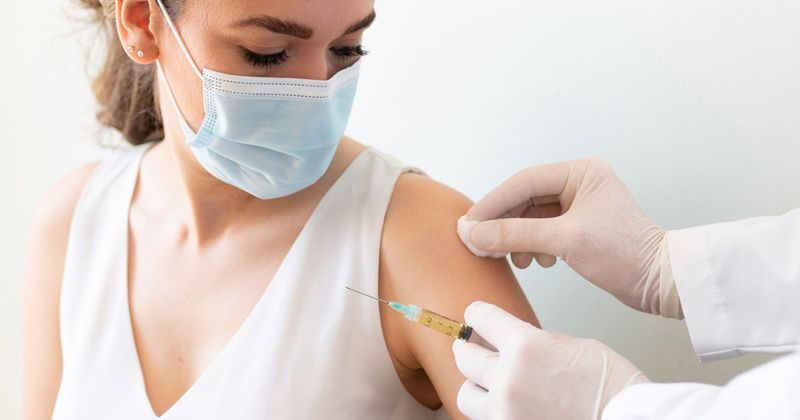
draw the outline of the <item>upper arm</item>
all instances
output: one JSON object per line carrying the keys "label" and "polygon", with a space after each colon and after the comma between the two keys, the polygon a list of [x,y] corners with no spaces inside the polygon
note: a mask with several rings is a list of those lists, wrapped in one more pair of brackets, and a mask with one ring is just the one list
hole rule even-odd
{"label": "upper arm", "polygon": [[93,163],[82,167],[63,178],[48,194],[35,215],[30,229],[28,258],[24,300],[24,326],[23,330],[24,350],[24,377],[23,406],[25,419],[50,419],[60,383],[62,365],[59,324],[59,296],[70,225],[74,209],[85,184],[97,164]]}
{"label": "upper arm", "polygon": [[[538,325],[535,315],[505,259],[478,258],[468,251],[459,240],[456,231],[457,219],[465,213],[471,205],[470,201],[460,194],[423,176],[409,174],[399,178],[386,218],[381,249],[380,278],[380,293],[383,298],[417,305],[457,320],[463,320],[464,309],[473,301],[480,300],[498,305],[521,319]],[[410,372],[419,371],[403,380],[406,386],[418,400],[433,408],[441,401],[452,418],[463,417],[456,407],[457,392],[465,379],[456,368],[452,351],[452,338],[407,321],[401,316],[382,306],[383,326],[388,348],[394,360]],[[430,380],[436,392],[425,388],[426,379]]]}

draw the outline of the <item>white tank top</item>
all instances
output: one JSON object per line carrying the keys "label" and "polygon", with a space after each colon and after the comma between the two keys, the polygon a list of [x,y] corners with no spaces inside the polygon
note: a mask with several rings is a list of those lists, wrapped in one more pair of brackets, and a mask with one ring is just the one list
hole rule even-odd
{"label": "white tank top", "polygon": [[[371,148],[358,156],[321,200],[261,298],[230,341],[185,394],[160,418],[167,419],[432,419],[435,414],[414,400],[402,385],[391,362],[382,333],[377,303],[344,290],[346,285],[377,296],[379,252],[383,221],[397,178],[412,169]],[[63,373],[54,415],[55,420],[144,420],[156,419],[147,396],[132,331],[127,292],[128,215],[142,157],[149,145],[117,150],[100,164],[82,193],[72,221],[61,294],[60,318]]]}

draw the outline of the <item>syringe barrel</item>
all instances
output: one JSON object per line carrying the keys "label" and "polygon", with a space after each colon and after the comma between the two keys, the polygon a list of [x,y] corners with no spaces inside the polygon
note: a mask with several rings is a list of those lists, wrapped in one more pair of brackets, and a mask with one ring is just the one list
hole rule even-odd
{"label": "syringe barrel", "polygon": [[463,323],[454,320],[426,309],[421,309],[421,313],[416,322],[433,329],[453,338],[481,345],[489,350],[496,351],[496,349],[478,334],[474,332],[473,328]]}
{"label": "syringe barrel", "polygon": [[471,328],[464,324],[429,310],[423,308],[416,322],[453,338],[459,338],[467,333],[468,329],[471,332]]}

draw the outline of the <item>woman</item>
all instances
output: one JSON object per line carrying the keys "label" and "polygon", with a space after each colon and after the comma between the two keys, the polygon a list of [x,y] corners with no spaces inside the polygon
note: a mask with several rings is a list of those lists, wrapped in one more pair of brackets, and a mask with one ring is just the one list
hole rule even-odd
{"label": "woman", "polygon": [[33,226],[31,258],[26,295],[25,418],[87,419],[352,418],[427,418],[442,404],[457,419],[456,394],[463,381],[452,359],[451,339],[412,323],[371,300],[345,291],[345,286],[452,315],[461,314],[468,303],[480,299],[498,304],[533,324],[537,321],[506,263],[475,258],[458,242],[454,222],[471,204],[461,195],[342,135],[354,96],[363,33],[374,20],[373,0],[305,1],[259,0],[82,0],[96,15],[109,35],[107,60],[94,85],[100,105],[99,122],[119,130],[134,147],[117,150],[106,160],[83,167],[63,179],[50,193]]}

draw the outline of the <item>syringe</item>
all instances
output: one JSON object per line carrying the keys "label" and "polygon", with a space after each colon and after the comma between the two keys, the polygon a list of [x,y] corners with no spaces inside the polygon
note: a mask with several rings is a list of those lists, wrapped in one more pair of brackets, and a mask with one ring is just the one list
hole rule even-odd
{"label": "syringe", "polygon": [[388,305],[392,309],[403,314],[406,319],[432,329],[453,338],[478,344],[494,351],[494,347],[473,331],[472,327],[427,309],[421,308],[415,305],[407,305],[397,302],[384,300],[353,289],[347,286],[346,289]]}

